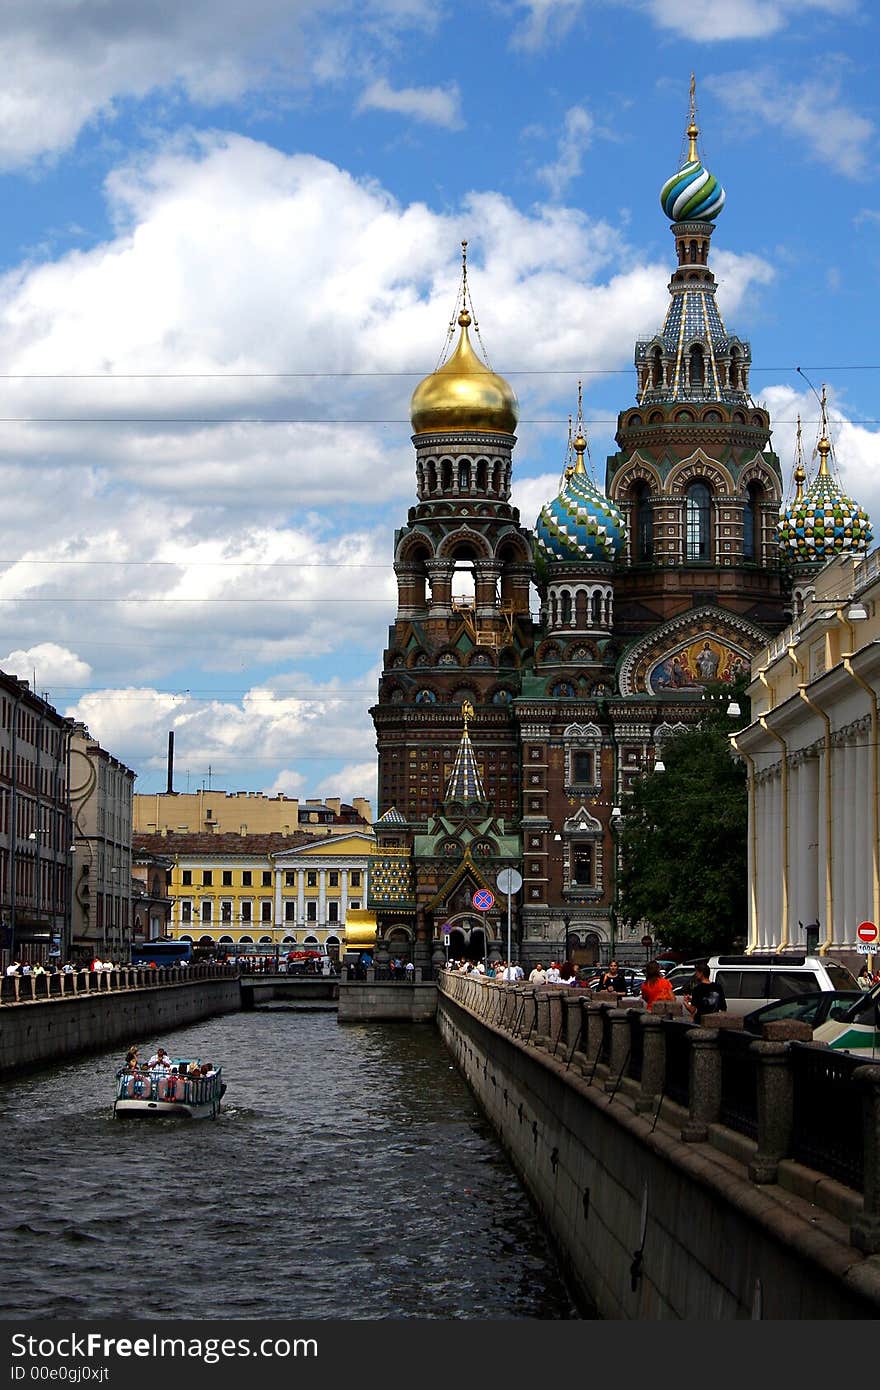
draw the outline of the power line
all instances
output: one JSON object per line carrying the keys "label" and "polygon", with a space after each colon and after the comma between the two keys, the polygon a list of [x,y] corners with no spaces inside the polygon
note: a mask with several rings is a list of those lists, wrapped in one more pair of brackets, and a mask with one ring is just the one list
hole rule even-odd
{"label": "power line", "polygon": [[[89,380],[112,381],[141,380],[295,380],[363,378],[368,379],[395,379],[431,375],[430,370],[421,367],[394,371],[353,369],[349,370],[224,372],[218,371],[194,372],[108,372],[100,373],[48,372],[44,373],[12,372],[0,373],[0,380]],[[504,376],[576,376],[629,374],[635,370],[634,366],[621,367],[573,366],[552,369],[514,368],[505,369]],[[880,364],[853,364],[833,366],[808,366],[805,370],[828,374],[836,372],[880,370]],[[750,372],[796,372],[798,368],[787,363],[776,366],[750,366]],[[472,374],[494,375],[490,368]]]}
{"label": "power line", "polygon": [[[410,417],[161,417],[157,416],[137,417],[110,416],[46,417],[27,416],[17,417],[0,417],[0,424],[57,425],[106,425],[215,427],[220,426],[411,426]],[[518,425],[563,427],[568,419],[561,417],[520,417]],[[829,422],[833,428],[848,425],[880,425],[880,419],[851,417],[847,419]],[[619,415],[614,417],[587,417],[584,422],[587,427],[619,425]],[[822,422],[801,417],[800,421],[776,418],[772,424],[792,426],[797,424],[817,426]],[[677,422],[668,420],[665,424],[685,423],[689,426],[702,424],[700,421]],[[619,414],[624,414],[637,407],[627,405]]]}

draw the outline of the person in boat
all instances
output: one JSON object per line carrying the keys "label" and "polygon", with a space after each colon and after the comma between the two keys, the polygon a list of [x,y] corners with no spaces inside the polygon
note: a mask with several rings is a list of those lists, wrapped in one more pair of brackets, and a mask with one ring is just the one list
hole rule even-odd
{"label": "person in boat", "polygon": [[167,1073],[170,1065],[170,1060],[165,1049],[160,1046],[154,1055],[150,1057],[148,1065],[151,1070],[158,1070]]}
{"label": "person in boat", "polygon": [[137,1047],[133,1045],[129,1048],[125,1058],[124,1066],[127,1071],[133,1072],[138,1070],[139,1066],[139,1052]]}
{"label": "person in boat", "polygon": [[216,1071],[210,1062],[204,1062],[200,1068],[200,1073],[202,1077],[212,1077],[216,1075]]}
{"label": "person in boat", "polygon": [[194,1079],[202,1075],[201,1068],[198,1062],[194,1060],[189,1063],[186,1074],[189,1079]]}

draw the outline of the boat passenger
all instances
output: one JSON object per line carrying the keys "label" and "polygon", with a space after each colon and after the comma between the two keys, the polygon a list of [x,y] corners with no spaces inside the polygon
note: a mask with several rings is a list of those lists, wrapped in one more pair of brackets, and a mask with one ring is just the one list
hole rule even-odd
{"label": "boat passenger", "polygon": [[216,1071],[215,1070],[210,1062],[206,1062],[201,1065],[200,1072],[203,1077],[212,1077],[216,1075]]}
{"label": "boat passenger", "polygon": [[168,1068],[170,1060],[165,1049],[161,1046],[157,1048],[156,1053],[151,1056],[148,1064],[150,1068],[159,1067]]}

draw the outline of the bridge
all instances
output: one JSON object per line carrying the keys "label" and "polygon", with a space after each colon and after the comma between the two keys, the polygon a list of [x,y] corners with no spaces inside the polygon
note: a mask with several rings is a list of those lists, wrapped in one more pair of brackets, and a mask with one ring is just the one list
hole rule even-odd
{"label": "bridge", "polygon": [[338,1009],[339,993],[339,979],[333,976],[305,975],[266,972],[252,973],[244,972],[240,975],[241,1003],[242,1010],[251,1010],[258,1007],[275,1005],[303,1012]]}

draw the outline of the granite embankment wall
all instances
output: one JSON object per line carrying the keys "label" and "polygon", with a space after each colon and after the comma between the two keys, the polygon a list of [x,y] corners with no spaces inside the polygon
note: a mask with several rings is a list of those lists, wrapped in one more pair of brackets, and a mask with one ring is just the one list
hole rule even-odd
{"label": "granite embankment wall", "polygon": [[241,993],[237,972],[205,969],[204,975],[183,977],[179,971],[160,971],[163,980],[145,979],[145,971],[120,972],[120,980],[111,988],[89,989],[43,999],[22,1000],[0,1006],[0,1076],[20,1069],[114,1046],[125,1045],[216,1015],[241,1009]]}
{"label": "granite embankment wall", "polygon": [[343,978],[339,988],[338,1022],[384,1021],[418,1023],[434,1021],[437,1009],[437,985],[433,982],[383,981],[379,980],[353,981]]}
{"label": "granite embankment wall", "polygon": [[[718,1047],[719,1032],[576,998],[581,991],[515,988],[447,973],[440,979],[437,1018],[443,1038],[530,1192],[582,1300],[603,1318],[699,1320],[873,1318],[880,1316],[880,1250],[877,1237],[880,1196],[880,1067],[861,1068],[852,1096],[859,1143],[864,1123],[864,1191],[784,1157],[791,1133],[786,1043],[738,1041],[733,1049]],[[746,1128],[757,1138],[719,1123],[724,1068]]]}

